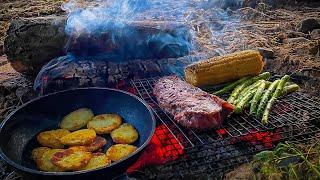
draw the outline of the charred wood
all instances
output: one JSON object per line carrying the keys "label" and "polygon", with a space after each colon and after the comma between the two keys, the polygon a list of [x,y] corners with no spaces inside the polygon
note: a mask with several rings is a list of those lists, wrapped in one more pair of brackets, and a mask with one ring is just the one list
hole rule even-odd
{"label": "charred wood", "polygon": [[40,94],[47,94],[53,92],[72,88],[83,87],[115,87],[121,82],[130,83],[130,79],[147,78],[176,73],[183,77],[183,68],[190,63],[217,55],[215,54],[198,54],[196,55],[189,55],[184,57],[169,59],[136,60],[127,62],[119,63],[109,62],[103,59],[92,59],[88,57],[77,59],[74,56],[70,55],[63,56],[52,60],[41,70],[37,77],[33,88]]}

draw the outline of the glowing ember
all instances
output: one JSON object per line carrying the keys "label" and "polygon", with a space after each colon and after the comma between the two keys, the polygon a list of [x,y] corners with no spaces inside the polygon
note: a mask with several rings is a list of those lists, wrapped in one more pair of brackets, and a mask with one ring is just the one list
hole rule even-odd
{"label": "glowing ember", "polygon": [[248,142],[253,145],[260,144],[264,146],[265,148],[270,149],[268,148],[273,148],[274,143],[279,142],[279,141],[281,138],[280,134],[276,132],[253,132],[253,133],[242,136],[239,138],[238,139],[238,140]]}
{"label": "glowing ember", "polygon": [[157,165],[161,165],[166,163],[170,161],[173,161],[180,157],[184,154],[184,152],[182,148],[179,144],[179,143],[164,125],[161,125],[156,128],[155,133],[152,138],[150,142],[145,149],[140,157],[127,171],[127,173],[132,173],[139,169],[140,169],[147,166]]}
{"label": "glowing ember", "polygon": [[222,137],[226,137],[228,135],[226,130],[224,129],[219,129],[215,131],[217,132],[215,133],[217,133]]}

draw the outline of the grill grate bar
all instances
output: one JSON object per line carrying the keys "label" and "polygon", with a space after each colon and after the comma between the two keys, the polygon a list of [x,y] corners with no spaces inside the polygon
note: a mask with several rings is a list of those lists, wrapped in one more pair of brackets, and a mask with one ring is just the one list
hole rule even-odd
{"label": "grill grate bar", "polygon": [[[308,104],[310,106],[315,108],[320,111],[320,105],[319,101],[320,103],[320,98],[316,97],[309,98],[311,97],[305,94],[299,93],[299,95],[300,97],[298,97],[298,96],[293,94],[291,95],[296,101],[300,101],[300,102]],[[304,97],[302,98],[301,97]],[[305,99],[307,100],[304,100]],[[314,104],[311,104],[312,103]]]}
{"label": "grill grate bar", "polygon": [[[295,124],[290,120],[288,119],[290,118],[287,118],[280,113],[278,115],[284,118],[286,118],[284,119],[292,124]],[[302,121],[296,117],[298,116],[293,116],[295,115],[291,116],[291,118],[298,120],[296,121]],[[290,116],[290,114],[282,110],[280,111],[286,114],[286,115]],[[299,115],[297,112],[293,111],[290,113]],[[300,124],[303,125],[303,123]]]}
{"label": "grill grate bar", "polygon": [[295,107],[291,109],[293,113],[297,114],[298,115],[300,114],[293,109],[298,109],[300,111],[304,111],[302,112],[306,113],[313,118],[317,118],[320,117],[313,114],[318,114],[320,113],[316,113],[316,112],[312,114],[311,112],[309,115],[309,112],[311,111],[312,112],[311,110],[310,109],[310,111],[305,110],[305,109],[300,108],[299,106],[295,106]]}
{"label": "grill grate bar", "polygon": [[[308,107],[305,105],[298,102],[294,100],[288,100],[288,102],[295,103],[299,105],[300,106],[294,106],[294,107],[292,110],[293,112],[297,112],[293,110],[295,109],[294,108],[298,109],[301,111],[303,111],[307,113],[312,112],[317,112],[317,110],[314,110],[309,107]],[[318,105],[315,105],[315,106],[315,107],[311,107],[314,108],[318,108],[316,107]],[[314,116],[315,118],[320,116]],[[306,109],[301,108],[303,107]],[[317,114],[319,114],[318,112]]]}
{"label": "grill grate bar", "polygon": [[[242,126],[240,127],[246,130],[245,133],[252,133],[250,129],[246,127],[241,123],[239,122],[241,121],[232,121],[239,125]],[[229,121],[227,124],[233,128],[235,129],[234,125],[233,127],[232,125]],[[244,134],[240,132],[241,136],[242,135]],[[244,117],[240,117],[241,119]]]}
{"label": "grill grate bar", "polygon": [[[253,127],[255,131],[260,131],[261,129],[259,127],[260,125],[257,126],[253,124],[249,121],[246,119],[248,118],[246,118],[242,116],[241,115],[241,119],[246,123]],[[247,114],[246,115],[247,117]]]}
{"label": "grill grate bar", "polygon": [[[254,121],[251,123],[256,123],[257,125],[258,126],[259,126],[263,129],[268,129],[268,127],[261,123],[261,121],[255,117],[251,116],[251,120]],[[244,116],[241,116],[245,119],[246,119],[247,122],[250,122],[250,115],[248,111],[244,111]],[[274,126],[273,124],[273,128],[276,128],[275,124]]]}

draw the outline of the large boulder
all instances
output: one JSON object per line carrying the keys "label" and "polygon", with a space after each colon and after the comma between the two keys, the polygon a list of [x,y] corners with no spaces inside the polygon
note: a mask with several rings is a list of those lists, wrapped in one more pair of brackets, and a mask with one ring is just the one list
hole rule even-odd
{"label": "large boulder", "polygon": [[314,18],[306,18],[299,22],[296,28],[297,31],[305,33],[308,33],[314,30],[315,29],[320,29],[320,24],[318,20]]}
{"label": "large boulder", "polygon": [[320,38],[320,29],[316,29],[312,31],[310,35],[311,39],[315,40],[319,40]]}

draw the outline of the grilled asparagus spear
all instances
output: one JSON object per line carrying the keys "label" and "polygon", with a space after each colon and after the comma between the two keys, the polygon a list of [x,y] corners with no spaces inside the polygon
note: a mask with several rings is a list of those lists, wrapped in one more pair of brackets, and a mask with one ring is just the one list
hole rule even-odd
{"label": "grilled asparagus spear", "polygon": [[278,84],[276,89],[271,98],[268,102],[263,114],[262,121],[263,124],[267,124],[268,122],[269,113],[273,104],[277,99],[277,98],[281,96],[283,89],[286,83],[290,78],[290,76],[288,75],[284,75],[286,76],[282,77]]}
{"label": "grilled asparagus spear", "polygon": [[256,117],[261,117],[262,114],[270,98],[274,92],[277,87],[280,80],[277,80],[273,82],[268,88],[263,95],[260,102],[257,110]]}
{"label": "grilled asparagus spear", "polygon": [[283,89],[281,96],[283,96],[289,94],[293,92],[299,91],[300,87],[296,84],[290,84],[292,85],[285,86]]}
{"label": "grilled asparagus spear", "polygon": [[252,88],[250,88],[250,89],[238,103],[235,107],[234,112],[237,114],[243,113],[242,112],[244,108],[249,102],[255,94],[256,90],[257,90],[261,83],[261,82],[259,83]]}
{"label": "grilled asparagus spear", "polygon": [[286,82],[285,85],[285,87],[293,84],[290,82]]}
{"label": "grilled asparagus spear", "polygon": [[260,85],[255,93],[253,98],[251,102],[250,109],[250,114],[255,114],[257,110],[257,106],[259,101],[260,101],[261,96],[262,96],[265,89],[267,85],[267,82],[265,81],[263,81]]}
{"label": "grilled asparagus spear", "polygon": [[265,89],[266,88],[267,88],[273,83],[269,81],[265,81],[266,85]]}
{"label": "grilled asparagus spear", "polygon": [[241,92],[240,93],[238,98],[234,100],[234,105],[236,105],[248,94],[246,93],[250,93],[251,91],[256,89],[260,84],[262,80],[260,80],[256,82],[249,86],[248,86]]}
{"label": "grilled asparagus spear", "polygon": [[249,79],[251,77],[244,77],[226,86],[220,90],[213,93],[215,95],[220,95],[228,92],[232,90],[237,86],[240,84],[241,84],[245,81]]}
{"label": "grilled asparagus spear", "polygon": [[264,72],[266,73],[263,73],[258,76],[256,76],[252,78],[248,79],[241,84],[236,87],[233,91],[231,95],[228,99],[227,101],[232,104],[233,104],[235,100],[238,96],[241,91],[248,86],[259,80],[263,79],[265,80],[269,78],[271,74],[268,72]]}

